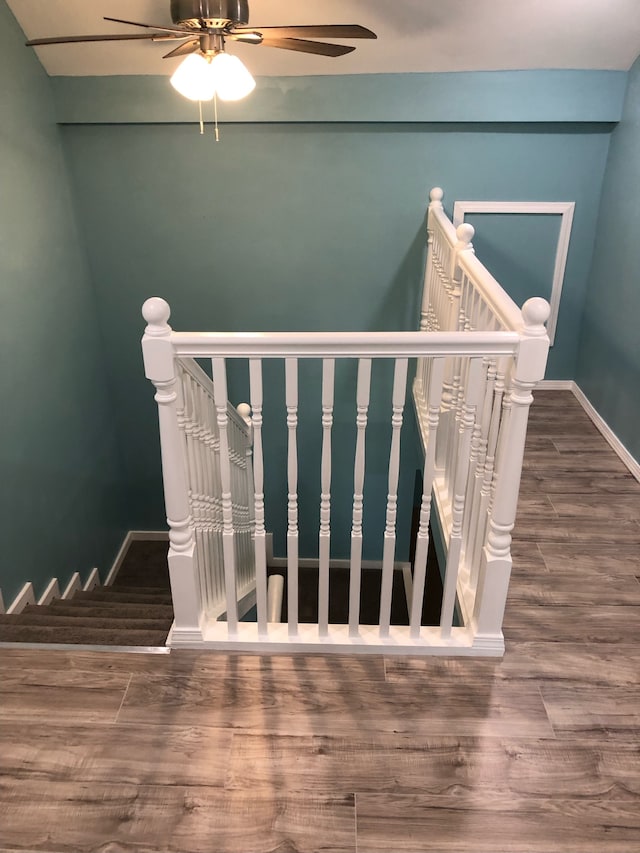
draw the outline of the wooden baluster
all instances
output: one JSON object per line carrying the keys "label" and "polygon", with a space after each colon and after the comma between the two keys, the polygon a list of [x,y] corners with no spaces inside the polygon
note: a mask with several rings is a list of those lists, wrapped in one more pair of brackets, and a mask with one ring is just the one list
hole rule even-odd
{"label": "wooden baluster", "polygon": [[225,358],[213,358],[213,369],[214,397],[216,407],[220,446],[220,469],[222,497],[223,535],[222,533],[228,632],[230,637],[237,636],[238,620],[236,568],[232,499],[231,490],[231,468],[227,405],[228,407],[228,396]]}
{"label": "wooden baluster", "polygon": [[[468,525],[465,535],[464,551],[466,564],[470,567],[470,583],[475,584],[474,577],[477,577],[476,560],[479,529],[483,526],[482,515],[482,488],[486,468],[488,444],[492,416],[494,405],[494,396],[497,371],[496,358],[488,358],[486,362],[486,379],[482,415],[478,420],[478,432],[474,478],[468,510],[465,516],[465,523],[468,519]],[[472,441],[472,456],[474,452],[475,435]]]}
{"label": "wooden baluster", "polygon": [[503,407],[503,400],[505,389],[505,373],[510,369],[512,360],[510,357],[503,357],[497,361],[496,374],[493,395],[493,405],[487,443],[487,452],[486,456],[478,510],[479,520],[472,566],[471,583],[474,589],[477,584],[481,555],[481,551],[484,546],[487,529],[488,515],[492,497],[495,471],[495,462],[500,431]]}
{"label": "wooden baluster", "polygon": [[220,460],[220,441],[215,402],[210,399],[207,410],[207,415],[209,423],[209,428],[214,438],[212,449],[212,459],[214,482],[213,500],[214,518],[214,571],[213,586],[215,593],[214,599],[217,608],[225,598],[224,565],[224,556],[222,540],[223,526],[222,499],[222,486]]}
{"label": "wooden baluster", "polygon": [[332,448],[331,444],[333,420],[335,374],[335,359],[323,359],[322,397],[322,416],[323,438],[322,446],[320,524],[319,541],[319,569],[318,612],[319,636],[324,637],[328,636],[329,603],[330,528],[332,456]]}
{"label": "wooden baluster", "polygon": [[285,361],[285,376],[288,437],[288,517],[287,540],[288,611],[288,629],[290,637],[298,634],[298,553],[299,543],[298,520],[298,466],[297,443],[298,407],[298,359],[288,358]]}
{"label": "wooden baluster", "polygon": [[253,466],[253,434],[251,414],[251,407],[247,404],[241,404],[236,408],[250,431],[248,436],[241,435],[241,440],[244,446],[245,458],[243,480],[243,499],[245,503],[245,528],[243,536],[246,565],[246,582],[255,577],[256,564],[255,559],[255,548],[252,542],[253,532],[255,525],[254,481]]}
{"label": "wooden baluster", "polygon": [[406,390],[408,367],[408,359],[396,359],[392,397],[392,434],[388,475],[388,491],[384,540],[380,614],[379,619],[381,639],[389,636],[395,556],[397,509],[398,498],[397,494],[400,470],[400,446]]}
{"label": "wooden baluster", "polygon": [[445,359],[438,358],[432,360],[431,379],[428,389],[427,406],[425,421],[428,425],[428,439],[426,449],[423,477],[423,489],[420,514],[420,520],[414,560],[413,590],[410,619],[410,636],[416,640],[420,635],[421,621],[425,589],[429,539],[429,529],[433,483],[435,475],[437,433],[440,419],[440,407],[443,390]]}
{"label": "wooden baluster", "polygon": [[434,251],[434,210],[443,208],[442,201],[445,192],[440,188],[433,188],[430,193],[430,201],[427,222],[428,245],[421,313],[420,328],[424,332],[432,327],[433,301],[436,296],[435,289],[438,285]]}
{"label": "wooden baluster", "polygon": [[146,377],[155,385],[158,408],[164,490],[170,543],[168,557],[174,612],[174,634],[197,641],[202,639],[202,610],[195,553],[195,542],[192,525],[186,471],[185,450],[177,419],[177,379],[173,345],[171,339],[172,330],[168,323],[170,312],[169,305],[159,297],[145,301],[142,312],[147,324],[142,344]]}
{"label": "wooden baluster", "polygon": [[349,633],[351,637],[357,636],[359,632],[360,600],[363,528],[363,496],[365,472],[365,445],[371,382],[371,359],[359,359],[356,402],[357,408],[357,434],[354,471],[354,496],[351,539],[350,580]]}
{"label": "wooden baluster", "polygon": [[480,462],[483,430],[486,436],[488,430],[493,387],[489,382],[489,370],[491,359],[485,358],[482,362],[481,388],[479,396],[478,411],[472,434],[463,524],[462,543],[462,556],[464,565],[470,568],[470,564],[466,557],[471,558],[472,552],[471,544],[472,526],[479,499],[479,484],[478,469]]}
{"label": "wooden baluster", "polygon": [[477,407],[479,405],[481,392],[482,358],[472,358],[469,365],[466,398],[463,406],[458,447],[458,455],[453,493],[452,528],[446,564],[440,627],[443,639],[450,636],[453,618],[462,542],[462,525],[465,502],[471,440]]}
{"label": "wooden baluster", "polygon": [[474,609],[473,620],[475,632],[474,648],[503,648],[502,624],[511,570],[511,533],[515,521],[525,445],[529,409],[533,398],[531,390],[544,376],[549,346],[549,339],[544,325],[550,316],[550,306],[544,299],[532,298],[522,308],[523,326],[509,393],[510,411],[504,434],[500,440],[497,478],[486,546],[483,551]]}

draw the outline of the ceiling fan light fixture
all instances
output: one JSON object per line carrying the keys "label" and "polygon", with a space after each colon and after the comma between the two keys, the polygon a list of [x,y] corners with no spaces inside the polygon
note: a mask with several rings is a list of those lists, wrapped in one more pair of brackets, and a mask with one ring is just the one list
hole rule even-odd
{"label": "ceiling fan light fixture", "polygon": [[217,81],[212,65],[203,55],[194,53],[186,57],[173,74],[170,81],[175,90],[188,99],[194,101],[211,101],[216,93]]}
{"label": "ceiling fan light fixture", "polygon": [[248,96],[256,88],[256,81],[244,64],[238,57],[221,51],[213,59],[210,66],[217,95],[222,101],[238,101]]}

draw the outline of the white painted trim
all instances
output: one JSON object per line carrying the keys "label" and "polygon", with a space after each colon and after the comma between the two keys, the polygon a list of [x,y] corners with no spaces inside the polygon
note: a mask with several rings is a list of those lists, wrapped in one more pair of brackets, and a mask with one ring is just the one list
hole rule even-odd
{"label": "white painted trim", "polygon": [[133,541],[169,541],[169,536],[168,531],[129,531],[125,537],[112,566],[107,575],[104,586],[112,586],[123,563],[130,546]]}
{"label": "white painted trim", "polygon": [[35,605],[36,603],[33,584],[30,582],[24,584],[17,596],[7,610],[7,615],[18,614],[22,612],[27,605]]}
{"label": "white painted trim", "polygon": [[100,579],[99,572],[98,568],[93,568],[88,578],[83,587],[83,591],[90,591],[95,588],[100,586]]}
{"label": "white painted trim", "polygon": [[81,578],[79,572],[75,572],[71,578],[61,597],[64,600],[72,599],[75,593],[82,590]]}
{"label": "white painted trim", "polygon": [[547,330],[551,345],[554,344],[568,255],[575,209],[575,202],[525,202],[497,201],[458,201],[454,203],[453,223],[456,228],[465,221],[465,214],[552,214],[562,216],[556,252],[550,301],[551,313],[547,326]]}
{"label": "white painted trim", "polygon": [[636,460],[598,412],[577,384],[574,382],[573,392],[575,397],[579,401],[594,424],[614,451],[629,470],[632,475],[640,482],[640,462]]}
{"label": "white painted trim", "polygon": [[570,390],[581,405],[588,416],[616,454],[626,466],[634,477],[640,482],[640,464],[625,446],[594,407],[580,387],[572,380],[545,380],[537,384],[542,390]]}
{"label": "white painted trim", "polygon": [[573,380],[542,380],[535,386],[537,387],[533,389],[534,397],[536,388],[543,390],[567,390],[573,392],[575,384]]}
{"label": "white painted trim", "polygon": [[[380,638],[378,626],[360,626],[358,637],[349,637],[349,625],[330,625],[328,638],[320,637],[318,625],[300,623],[297,635],[289,635],[287,623],[269,623],[267,640],[259,637],[257,623],[240,622],[234,639],[229,639],[227,623],[223,622],[208,622],[199,638],[199,632],[192,629],[179,630],[173,627],[166,642],[173,648],[208,648],[229,651],[256,652],[261,654],[302,652],[306,653],[341,654],[446,655],[455,656],[478,655],[472,632],[465,628],[454,627],[450,637],[443,640],[439,627],[423,627],[419,639],[411,638],[409,626],[391,626],[388,638]],[[481,637],[480,644],[484,656],[500,656],[502,652],[498,642],[485,644]]]}
{"label": "white painted trim", "polygon": [[57,578],[52,578],[41,597],[37,602],[38,606],[45,606],[51,603],[52,601],[61,597],[60,590]]}

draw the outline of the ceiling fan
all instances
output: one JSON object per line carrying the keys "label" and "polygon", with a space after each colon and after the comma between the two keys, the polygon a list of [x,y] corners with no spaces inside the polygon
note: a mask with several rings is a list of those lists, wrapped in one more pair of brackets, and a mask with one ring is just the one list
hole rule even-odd
{"label": "ceiling fan", "polygon": [[354,51],[356,47],[324,42],[319,39],[376,39],[376,34],[364,27],[357,25],[340,25],[257,27],[249,27],[249,0],[171,0],[170,6],[173,26],[160,26],[106,17],[107,21],[143,28],[152,32],[74,36],[33,39],[26,42],[27,46],[37,46],[68,43],[139,40],[181,42],[162,58],[169,58],[198,53],[205,57],[213,57],[224,51],[225,39],[245,43],[331,57],[338,57]]}

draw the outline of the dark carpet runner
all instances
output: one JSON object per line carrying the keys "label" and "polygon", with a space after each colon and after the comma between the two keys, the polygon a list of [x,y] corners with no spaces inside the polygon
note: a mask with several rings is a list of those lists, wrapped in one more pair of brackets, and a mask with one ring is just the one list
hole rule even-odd
{"label": "dark carpet runner", "polygon": [[132,542],[113,586],[99,587],[89,592],[79,592],[70,600],[57,600],[46,606],[28,605],[22,613],[15,615],[0,615],[0,642],[11,642],[130,646],[164,646],[173,618],[167,561],[168,542]]}

